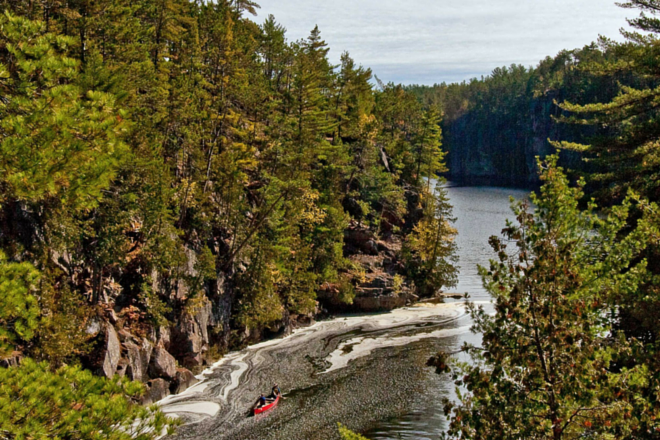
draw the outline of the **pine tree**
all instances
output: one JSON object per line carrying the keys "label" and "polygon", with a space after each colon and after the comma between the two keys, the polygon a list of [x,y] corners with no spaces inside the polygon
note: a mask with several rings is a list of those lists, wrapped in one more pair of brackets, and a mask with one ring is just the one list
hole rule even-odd
{"label": "pine tree", "polygon": [[93,376],[90,372],[82,370],[78,367],[63,367],[55,371],[50,371],[47,364],[25,359],[19,368],[0,368],[0,435],[4,438],[72,438],[88,440],[127,440],[131,439],[146,440],[158,438],[162,433],[171,432],[175,423],[155,408],[142,407],[133,401],[143,392],[143,384],[124,380],[112,380]]}
{"label": "pine tree", "polygon": [[30,340],[39,326],[39,319],[40,311],[36,295],[40,273],[33,265],[27,262],[19,263],[7,261],[6,256],[0,250],[0,357],[7,357],[16,349],[18,345]]}
{"label": "pine tree", "polygon": [[0,126],[4,133],[0,148],[0,166],[3,170],[3,183],[8,187],[2,196],[6,202],[12,198],[33,202],[54,198],[72,207],[85,209],[95,206],[104,190],[115,175],[125,147],[120,138],[123,114],[116,106],[114,96],[100,91],[84,91],[75,83],[79,73],[79,63],[63,54],[72,40],[46,33],[43,24],[5,14],[1,19],[3,43],[11,57],[0,64],[3,93],[7,98],[0,108]]}
{"label": "pine tree", "polygon": [[444,162],[445,153],[440,149],[441,145],[442,137],[440,125],[440,118],[434,109],[426,110],[422,117],[420,126],[418,129],[418,135],[415,141],[415,175],[417,179],[417,186],[423,186],[425,181],[428,190],[432,180],[440,173],[447,172],[448,170]]}
{"label": "pine tree", "polygon": [[442,288],[453,287],[457,282],[457,270],[454,263],[457,263],[455,238],[457,231],[451,224],[454,220],[451,215],[452,209],[446,190],[442,186],[444,182],[440,180],[435,188],[435,192],[427,191],[422,192],[422,199],[423,213],[422,217],[409,236],[404,248],[404,255],[409,276],[415,283],[419,294],[424,297],[430,297]]}
{"label": "pine tree", "polygon": [[[246,17],[259,7],[251,1],[137,0],[0,0],[7,13],[0,22],[0,90],[4,99],[0,104],[0,247],[6,256],[0,263],[0,281],[6,303],[0,315],[1,354],[17,350],[27,358],[47,361],[51,380],[65,388],[62,365],[76,365],[94,346],[86,331],[89,319],[105,309],[126,313],[114,324],[137,336],[179,323],[209,304],[221,319],[212,333],[220,351],[245,343],[244,335],[258,338],[265,329],[277,327],[292,314],[316,314],[321,286],[338,286],[340,300],[350,303],[355,291],[354,263],[346,256],[345,232],[352,221],[364,222],[378,238],[409,234],[419,220],[413,215],[405,225],[408,196],[420,192],[419,175],[432,176],[442,160],[439,135],[418,145],[422,106],[400,86],[379,92],[371,87],[371,72],[343,54],[341,66],[333,66],[317,26],[306,39],[290,44],[285,29],[270,17],[261,27]],[[431,218],[447,207],[434,201],[410,208],[412,215],[425,207],[429,216],[419,234],[433,231],[450,241],[448,223]],[[441,268],[442,260],[424,259],[431,278]],[[77,423],[75,412],[61,409],[68,422]],[[452,245],[435,241],[441,254]],[[67,399],[53,393],[53,407]],[[35,424],[60,423],[36,418]],[[9,420],[20,430],[24,421]]]}
{"label": "pine tree", "polygon": [[640,18],[628,20],[631,26],[643,32],[627,31],[623,32],[626,42],[620,43],[603,39],[600,44],[617,56],[613,60],[586,65],[592,72],[603,76],[623,72],[633,75],[638,80],[621,84],[618,95],[611,101],[586,104],[564,102],[560,106],[570,114],[563,118],[564,122],[597,126],[602,132],[588,145],[576,142],[560,141],[553,143],[557,147],[581,153],[594,169],[590,182],[606,202],[620,200],[626,196],[628,188],[632,188],[652,201],[660,201],[660,187],[657,176],[660,163],[658,159],[658,138],[660,131],[657,106],[660,101],[658,58],[657,49],[660,30],[656,16],[660,11],[660,2],[653,0],[632,0],[621,5],[627,8],[636,8],[642,11]]}
{"label": "pine tree", "polygon": [[[470,354],[472,363],[459,365],[451,374],[457,385],[459,403],[446,402],[445,413],[452,416],[448,437],[465,439],[482,438],[503,439],[514,438],[541,439],[596,438],[602,439],[653,438],[652,428],[656,410],[652,402],[642,399],[651,373],[642,365],[628,367],[620,363],[632,347],[612,327],[617,296],[635,292],[645,275],[646,261],[636,259],[650,236],[656,233],[649,221],[640,222],[638,228],[624,240],[617,239],[626,224],[631,206],[629,201],[615,208],[607,218],[600,218],[592,202],[584,212],[577,207],[583,195],[581,187],[571,188],[562,169],[556,166],[557,156],[540,165],[545,183],[540,194],[531,197],[536,209],[532,214],[526,202],[514,204],[517,223],[509,222],[503,232],[504,238],[492,237],[490,242],[498,257],[489,267],[480,269],[484,283],[494,299],[495,315],[490,315],[482,306],[470,305],[470,313],[475,323],[472,331],[483,334],[483,347],[466,346],[462,349]],[[450,370],[446,354],[441,354],[429,361],[440,373]],[[515,244],[515,251],[506,248],[509,241]]]}

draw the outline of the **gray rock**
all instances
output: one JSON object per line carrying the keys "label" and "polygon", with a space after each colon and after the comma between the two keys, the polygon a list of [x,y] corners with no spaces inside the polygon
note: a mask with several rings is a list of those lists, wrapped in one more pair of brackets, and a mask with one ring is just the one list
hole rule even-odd
{"label": "gray rock", "polygon": [[104,359],[102,366],[102,374],[109,379],[115,375],[119,361],[121,357],[121,348],[119,339],[117,333],[112,325],[106,325],[106,335]]}
{"label": "gray rock", "polygon": [[179,368],[176,372],[175,378],[171,385],[171,390],[173,394],[178,394],[183,392],[193,385],[199,382],[199,381],[190,370],[183,368]]}
{"label": "gray rock", "polygon": [[358,310],[366,312],[387,311],[405,306],[406,302],[406,297],[380,296],[382,297],[358,297],[354,299],[354,310]]}
{"label": "gray rock", "polygon": [[169,379],[173,379],[176,374],[176,362],[173,356],[166,350],[162,347],[156,347],[153,352],[149,365],[148,372],[151,377],[157,377]]}
{"label": "gray rock", "polygon": [[128,331],[124,329],[123,329],[118,332],[118,334],[119,338],[122,343],[131,342],[135,343],[139,343],[139,339],[133,335]]}
{"label": "gray rock", "polygon": [[384,289],[393,286],[393,277],[386,273],[380,272],[381,273],[368,274],[366,282],[361,285],[361,287],[376,288]]}
{"label": "gray rock", "polygon": [[128,365],[128,360],[122,357],[119,361],[115,374],[120,377],[124,377],[126,375],[129,364]]}
{"label": "gray rock", "polygon": [[103,329],[102,322],[101,320],[95,317],[89,321],[89,322],[85,330],[86,333],[91,336],[95,336],[99,334],[102,330]]}
{"label": "gray rock", "polygon": [[169,327],[165,327],[163,326],[158,329],[157,345],[158,345],[162,346],[168,350],[170,349],[171,339],[171,331]]}
{"label": "gray rock", "polygon": [[375,240],[368,240],[364,245],[364,251],[371,255],[378,255],[379,251],[377,243]]}
{"label": "gray rock", "polygon": [[128,377],[132,380],[144,382],[148,379],[148,374],[153,346],[149,341],[145,339],[142,342],[140,346],[131,341],[125,343],[128,362],[127,373]]}
{"label": "gray rock", "polygon": [[107,318],[112,324],[116,324],[118,321],[117,313],[114,309],[110,308],[109,308],[105,310],[105,313]]}
{"label": "gray rock", "polygon": [[374,298],[383,296],[385,293],[385,289],[381,288],[373,287],[357,287],[356,290],[357,298],[366,298],[364,297]]}
{"label": "gray rock", "polygon": [[344,239],[346,248],[352,255],[356,251],[365,253],[369,255],[378,255],[378,247],[376,238],[373,232],[363,224],[353,221],[344,232]]}
{"label": "gray rock", "polygon": [[159,401],[167,397],[170,393],[170,383],[161,378],[150,380],[147,384],[147,388],[145,394],[143,395],[141,403],[144,405],[150,405]]}
{"label": "gray rock", "polygon": [[180,324],[173,330],[171,345],[175,354],[185,367],[193,370],[201,366],[203,362],[203,353],[208,350],[209,338],[208,328],[213,322],[213,311],[211,303],[207,301],[204,306],[199,308],[193,316],[187,315],[181,318]]}

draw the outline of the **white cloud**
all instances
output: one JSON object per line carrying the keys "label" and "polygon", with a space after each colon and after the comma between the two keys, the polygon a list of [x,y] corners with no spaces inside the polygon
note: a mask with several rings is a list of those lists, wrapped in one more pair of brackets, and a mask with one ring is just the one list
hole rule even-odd
{"label": "white cloud", "polygon": [[599,35],[619,39],[618,29],[626,25],[625,18],[636,15],[636,11],[620,9],[611,0],[409,0],[404,2],[395,0],[337,0],[331,1],[289,0],[260,0],[259,22],[272,13],[288,30],[289,40],[305,38],[317,23],[324,39],[330,44],[332,61],[338,60],[341,53],[346,50],[360,63],[371,68],[382,80],[409,83],[455,82],[490,73],[494,67],[513,64],[534,65],[545,56],[557,54],[560,50],[581,47],[597,39]]}

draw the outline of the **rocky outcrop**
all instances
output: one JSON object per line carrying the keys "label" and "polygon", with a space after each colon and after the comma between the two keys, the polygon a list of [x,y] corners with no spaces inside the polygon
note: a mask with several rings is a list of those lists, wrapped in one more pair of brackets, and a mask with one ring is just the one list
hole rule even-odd
{"label": "rocky outcrop", "polygon": [[379,251],[376,237],[370,229],[358,222],[352,221],[344,233],[345,251],[350,254],[363,253],[369,255],[378,255]]}
{"label": "rocky outcrop", "polygon": [[354,300],[354,309],[364,312],[388,311],[405,306],[408,302],[408,298],[400,296],[390,296],[385,295],[373,297],[367,296],[356,297]]}
{"label": "rocky outcrop", "polygon": [[184,368],[180,368],[176,370],[175,378],[170,387],[171,392],[174,394],[178,394],[183,392],[199,381],[190,370]]}
{"label": "rocky outcrop", "polygon": [[106,325],[105,340],[105,347],[103,361],[101,368],[102,374],[104,376],[110,378],[114,376],[117,370],[118,365],[121,358],[121,347],[118,335],[115,329],[111,324]]}
{"label": "rocky outcrop", "polygon": [[353,301],[352,310],[366,312],[370,312],[391,310],[404,306],[414,298],[409,287],[404,284],[402,278],[397,276],[395,269],[397,265],[395,262],[382,255],[375,260],[368,260],[357,258],[353,260],[362,261],[363,268],[367,271],[362,280],[356,287],[356,296]]}
{"label": "rocky outcrop", "polygon": [[170,383],[162,378],[150,380],[147,384],[145,393],[142,397],[141,403],[144,405],[150,405],[159,401],[170,395]]}
{"label": "rocky outcrop", "polygon": [[128,364],[126,374],[132,380],[143,382],[149,379],[149,368],[153,349],[153,345],[148,340],[144,339],[140,345],[132,341],[125,342],[126,356]]}
{"label": "rocky outcrop", "polygon": [[[404,264],[400,261],[401,245],[400,239],[394,234],[388,232],[379,237],[368,227],[353,220],[345,232],[345,240],[344,253],[357,269],[348,273],[351,278],[355,295],[352,304],[346,304],[341,294],[342,285],[325,284],[321,289],[318,295],[319,299],[328,310],[337,312],[350,311],[368,312],[390,310],[404,306],[415,297],[401,275],[404,269]],[[401,223],[402,219],[392,216],[391,223]]]}
{"label": "rocky outcrop", "polygon": [[170,380],[175,378],[176,372],[176,360],[169,352],[162,347],[156,347],[153,351],[149,365],[148,370],[150,377],[163,378]]}
{"label": "rocky outcrop", "polygon": [[209,334],[208,329],[214,322],[212,304],[207,300],[202,307],[197,308],[193,314],[187,313],[181,318],[180,322],[172,331],[171,351],[181,362],[184,367],[195,370],[202,366],[204,362],[204,353],[209,349]]}
{"label": "rocky outcrop", "polygon": [[[229,347],[230,339],[233,347],[289,334],[293,329],[313,324],[316,317],[328,310],[335,311],[367,312],[389,310],[406,305],[414,296],[401,275],[405,269],[401,259],[401,241],[394,228],[401,228],[409,222],[392,213],[377,231],[358,221],[352,221],[345,232],[344,243],[344,255],[354,264],[337,284],[326,284],[318,294],[319,304],[316,310],[304,315],[284,313],[283,318],[265,328],[231,332],[232,307],[234,299],[231,281],[234,275],[231,268],[218,272],[217,279],[204,281],[204,301],[188,301],[189,291],[166,274],[152,274],[152,289],[159,290],[160,297],[169,297],[176,312],[171,324],[158,327],[149,324],[138,307],[120,296],[126,293],[107,295],[108,303],[99,310],[98,318],[90,322],[86,330],[90,336],[96,335],[98,344],[93,358],[104,376],[110,377],[115,374],[145,383],[146,391],[142,400],[144,404],[152,404],[172,393],[181,393],[197,383],[196,374],[213,359]],[[352,304],[346,304],[346,294],[354,296]],[[186,269],[193,275],[194,268],[190,265]],[[209,245],[214,252],[219,252],[219,248]],[[239,270],[241,265],[237,263],[235,267]]]}

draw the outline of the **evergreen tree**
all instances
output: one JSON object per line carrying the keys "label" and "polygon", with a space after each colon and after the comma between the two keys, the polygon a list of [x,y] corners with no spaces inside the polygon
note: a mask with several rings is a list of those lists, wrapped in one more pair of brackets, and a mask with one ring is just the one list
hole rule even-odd
{"label": "evergreen tree", "polygon": [[6,98],[0,109],[1,128],[4,134],[0,147],[0,165],[3,171],[3,201],[19,200],[39,202],[52,198],[75,208],[90,208],[96,205],[103,189],[107,188],[115,175],[125,147],[121,140],[123,113],[116,108],[114,96],[100,91],[84,90],[76,83],[79,73],[79,63],[63,54],[71,39],[46,33],[43,24],[5,14],[0,20],[3,44],[9,55],[0,66],[3,94]]}
{"label": "evergreen tree", "polygon": [[610,101],[581,104],[565,101],[560,106],[570,114],[562,120],[570,123],[592,125],[602,129],[602,133],[588,144],[563,140],[555,143],[557,147],[579,152],[593,165],[594,171],[589,180],[606,202],[620,200],[626,196],[628,188],[632,188],[654,202],[660,200],[660,188],[657,177],[658,169],[658,138],[660,134],[660,126],[657,105],[660,95],[659,83],[660,75],[657,64],[658,56],[658,42],[657,35],[660,31],[656,16],[660,11],[660,1],[634,0],[621,5],[627,8],[639,8],[642,12],[640,18],[629,20],[630,26],[643,32],[629,31],[622,32],[627,41],[623,43],[602,39],[600,44],[616,55],[614,60],[589,64],[588,68],[599,75],[607,75],[621,70],[641,79],[631,84],[622,83],[615,97]]}
{"label": "evergreen tree", "polygon": [[[531,197],[536,208],[533,214],[525,202],[514,205],[517,223],[508,222],[503,239],[494,236],[490,241],[498,257],[489,267],[480,269],[485,285],[494,299],[495,314],[491,316],[482,306],[470,305],[474,332],[483,334],[483,347],[466,346],[462,349],[470,354],[472,363],[459,365],[451,374],[456,383],[460,404],[447,402],[445,409],[452,421],[447,435],[452,438],[527,438],[532,439],[603,438],[653,438],[655,408],[652,401],[644,401],[645,387],[653,374],[642,365],[627,367],[620,363],[633,347],[612,328],[617,297],[636,291],[646,272],[646,261],[636,259],[650,236],[656,233],[648,221],[640,222],[637,229],[624,240],[617,239],[626,224],[631,205],[629,201],[615,208],[607,218],[601,218],[595,211],[595,203],[583,211],[577,207],[582,195],[581,187],[571,188],[561,168],[556,167],[557,156],[540,165],[544,184],[540,194]],[[440,354],[429,362],[440,372],[449,371],[446,354]],[[508,242],[515,242],[515,252],[506,248]]]}
{"label": "evergreen tree", "polygon": [[[181,325],[202,309],[212,309],[217,321],[209,325],[209,354],[237,347],[299,314],[313,314],[320,310],[317,294],[327,286],[338,291],[339,301],[350,304],[361,278],[345,235],[350,224],[368,227],[376,240],[403,241],[415,229],[416,264],[435,282],[451,282],[448,267],[452,231],[446,220],[450,209],[443,198],[419,196],[435,173],[443,169],[437,116],[422,121],[422,105],[401,87],[391,85],[380,91],[371,87],[371,72],[343,54],[340,67],[332,65],[318,27],[304,40],[288,43],[285,29],[270,16],[261,27],[246,17],[259,7],[251,1],[133,0],[0,0],[5,15],[0,19],[0,223],[0,285],[4,302],[0,316],[0,355],[45,361],[2,370],[3,384],[38,382],[23,394],[12,384],[0,406],[7,438],[30,432],[65,438],[124,438],[131,420],[164,425],[160,414],[149,420],[133,406],[139,393],[133,384],[89,378],[86,372],[65,365],[94,364],[99,342],[86,332],[92,318],[147,340],[160,329]],[[39,405],[33,418],[13,418],[14,404],[28,407],[42,397],[54,409],[50,419]],[[420,245],[427,237],[435,238],[433,250]],[[391,276],[401,280],[404,271],[394,267]],[[424,226],[416,229],[420,212],[425,211]],[[189,359],[172,351],[183,362]]]}
{"label": "evergreen tree", "polygon": [[158,438],[162,433],[169,432],[175,423],[155,408],[145,408],[131,401],[143,391],[143,385],[125,380],[111,380],[97,377],[77,367],[63,367],[54,372],[50,371],[47,364],[26,359],[19,368],[0,368],[0,434],[5,438],[72,438],[88,440],[106,439],[111,440],[127,440],[131,439],[148,440]]}
{"label": "evergreen tree", "polygon": [[456,247],[454,241],[457,231],[451,224],[454,220],[451,216],[452,209],[446,191],[442,186],[444,182],[440,180],[437,185],[434,193],[428,191],[422,193],[423,216],[414,228],[404,247],[404,255],[409,276],[416,283],[419,293],[426,297],[430,297],[442,288],[455,286],[457,282],[457,270],[454,264],[457,262]]}
{"label": "evergreen tree", "polygon": [[37,299],[35,295],[40,275],[39,271],[28,262],[20,263],[8,262],[5,255],[0,250],[0,356],[5,357],[9,355],[17,348],[17,344],[30,340],[38,327],[39,309]]}

